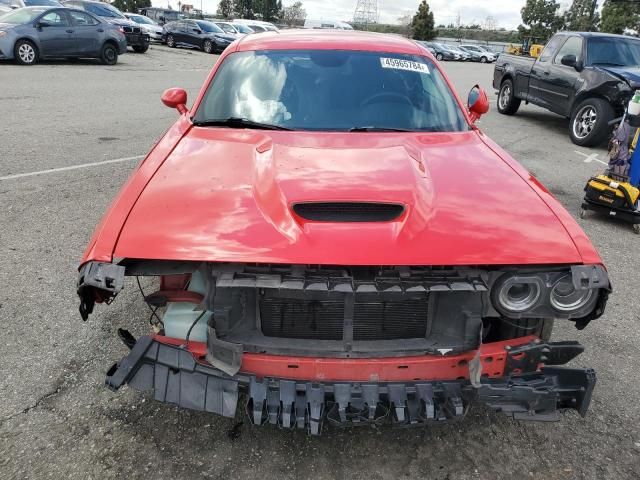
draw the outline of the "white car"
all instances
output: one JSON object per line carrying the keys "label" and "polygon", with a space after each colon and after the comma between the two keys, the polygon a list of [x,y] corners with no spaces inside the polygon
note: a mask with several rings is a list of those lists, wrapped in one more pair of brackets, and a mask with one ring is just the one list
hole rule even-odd
{"label": "white car", "polygon": [[493,62],[497,59],[497,55],[495,53],[480,45],[466,44],[460,46],[466,50],[470,50],[479,54],[481,63],[489,63]]}
{"label": "white car", "polygon": [[163,32],[163,28],[153,20],[143,15],[134,13],[130,13],[126,12],[128,13],[124,13],[125,17],[140,26],[144,33],[147,33],[152,41],[161,42]]}
{"label": "white car", "polygon": [[232,24],[240,24],[247,25],[258,33],[262,31],[277,31],[279,30],[273,23],[264,21],[256,20],[239,19],[235,19]]}

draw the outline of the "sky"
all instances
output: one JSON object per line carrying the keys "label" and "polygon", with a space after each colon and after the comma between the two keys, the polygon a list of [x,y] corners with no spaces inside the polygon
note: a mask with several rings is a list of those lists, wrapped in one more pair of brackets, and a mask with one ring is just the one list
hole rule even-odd
{"label": "sky", "polygon": [[[520,22],[520,11],[526,0],[427,0],[435,17],[436,24],[444,24],[455,23],[457,15],[460,14],[461,24],[482,24],[488,16],[492,16],[497,22],[498,27],[503,27],[507,29],[515,29]],[[303,6],[307,12],[307,19],[320,19],[350,21],[353,17],[357,0],[302,0]],[[398,18],[408,14],[414,15],[421,0],[378,0],[379,23],[398,23]],[[205,13],[216,13],[218,0],[181,0],[185,3],[193,3],[195,8],[200,8],[201,1]],[[178,9],[177,0],[152,0],[153,6],[165,7],[169,2],[174,9]],[[290,5],[296,0],[283,0],[284,7]]]}

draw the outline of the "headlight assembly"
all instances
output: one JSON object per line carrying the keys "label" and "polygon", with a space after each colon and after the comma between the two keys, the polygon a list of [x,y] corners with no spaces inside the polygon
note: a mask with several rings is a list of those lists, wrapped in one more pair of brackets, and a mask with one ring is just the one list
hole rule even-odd
{"label": "headlight assembly", "polygon": [[599,266],[579,266],[548,270],[534,269],[524,272],[495,272],[490,290],[491,303],[499,313],[508,318],[582,318],[591,315],[604,292],[610,292],[610,287],[608,277],[603,267]]}

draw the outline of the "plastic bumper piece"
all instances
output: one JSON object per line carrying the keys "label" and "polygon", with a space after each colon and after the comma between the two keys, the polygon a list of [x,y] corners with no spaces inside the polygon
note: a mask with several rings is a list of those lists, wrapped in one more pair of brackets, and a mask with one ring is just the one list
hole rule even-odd
{"label": "plastic bumper piece", "polygon": [[191,409],[210,412],[227,417],[235,417],[240,391],[245,392],[248,398],[246,409],[250,421],[257,425],[271,424],[286,428],[306,429],[313,435],[319,434],[325,421],[334,426],[354,426],[388,422],[401,426],[421,425],[463,418],[471,403],[480,403],[520,420],[554,421],[559,419],[558,411],[562,409],[575,409],[584,417],[589,405],[596,379],[594,370],[557,367],[544,367],[538,372],[517,376],[483,380],[480,388],[475,388],[466,380],[390,383],[323,383],[278,379],[259,379],[251,375],[240,373],[231,377],[216,369],[196,362],[191,353],[178,347],[164,344],[146,336],[137,340],[130,353],[108,371],[105,384],[114,391],[126,384],[138,390],[154,390],[154,399]]}

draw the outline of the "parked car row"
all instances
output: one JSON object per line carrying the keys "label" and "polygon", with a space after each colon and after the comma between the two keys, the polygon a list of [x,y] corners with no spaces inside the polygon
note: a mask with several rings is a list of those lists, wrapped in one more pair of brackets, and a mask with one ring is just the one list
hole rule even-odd
{"label": "parked car row", "polygon": [[200,49],[207,53],[220,53],[235,40],[245,35],[267,31],[277,31],[276,27],[268,22],[237,20],[232,22],[188,19],[184,19],[166,23],[163,27],[162,42],[171,48],[179,47],[194,48]]}
{"label": "parked car row", "polygon": [[138,53],[143,53],[148,50],[151,36],[148,29],[129,19],[121,12],[110,4],[89,0],[63,0],[59,2],[55,0],[0,0],[4,7],[9,1],[9,11],[0,11],[0,59],[14,59],[19,63],[25,65],[33,65],[41,59],[52,58],[98,58],[105,64],[112,65],[116,63],[119,55],[127,51],[128,46]]}
{"label": "parked car row", "polygon": [[486,47],[479,45],[462,44],[458,46],[436,42],[419,41],[419,43],[429,49],[439,62],[444,60],[451,61],[474,61],[482,63],[490,63],[496,61],[497,55]]}

